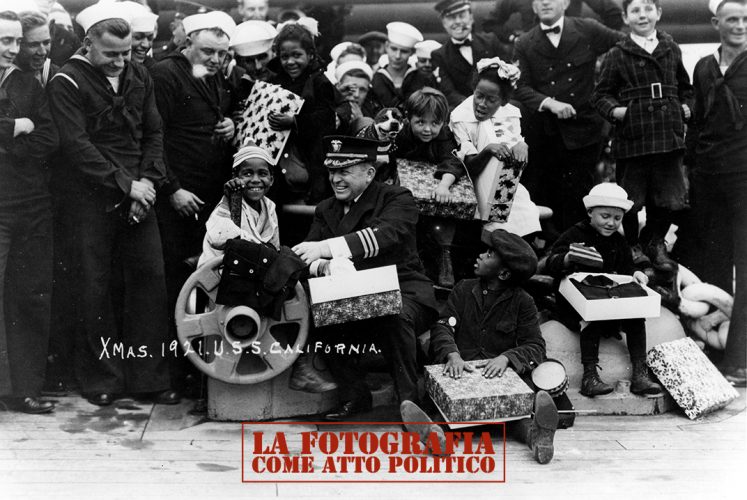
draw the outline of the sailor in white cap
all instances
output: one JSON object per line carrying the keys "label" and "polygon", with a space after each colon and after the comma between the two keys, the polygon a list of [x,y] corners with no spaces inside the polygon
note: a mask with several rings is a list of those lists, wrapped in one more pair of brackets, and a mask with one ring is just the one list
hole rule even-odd
{"label": "sailor in white cap", "polygon": [[[81,307],[81,328],[76,329],[76,369],[82,392],[92,404],[110,406],[116,394],[147,394],[152,401],[165,404],[178,404],[180,396],[172,390],[167,361],[159,356],[135,359],[100,356],[93,348],[107,338],[117,344],[144,346],[148,352],[158,352],[163,342],[168,342],[168,313],[159,228],[152,208],[156,200],[156,192],[166,180],[163,150],[162,121],[155,104],[154,87],[150,74],[142,65],[130,63],[131,29],[126,5],[116,4],[95,4],[79,13],[76,20],[86,32],[82,52],[71,57],[47,85],[50,107],[59,132],[61,154],[55,160],[66,174],[62,198],[75,200],[75,209],[69,214],[71,227],[82,228],[75,236],[77,264],[82,271],[76,290]],[[115,276],[120,277],[123,288],[115,290],[112,285]],[[122,301],[113,300],[116,294]]]}
{"label": "sailor in white cap", "polygon": [[374,76],[373,83],[373,90],[381,104],[386,107],[397,107],[403,103],[402,88],[407,77],[411,73],[417,71],[409,63],[409,59],[414,53],[414,48],[417,43],[423,41],[423,36],[414,26],[401,22],[392,22],[387,25],[387,41],[385,45],[387,64],[379,69]]}
{"label": "sailor in white cap", "polygon": [[131,60],[138,63],[143,64],[149,69],[155,64],[155,60],[150,55],[157,29],[157,24],[158,16],[141,4],[130,0],[120,3],[127,8],[130,14],[132,33],[132,45]]}
{"label": "sailor in white cap", "polygon": [[434,40],[426,40],[415,45],[415,56],[416,60],[415,65],[418,70],[425,75],[433,75],[437,68],[434,68],[432,60],[432,52],[440,48],[443,45]]}
{"label": "sailor in white cap", "polygon": [[246,75],[253,81],[267,81],[273,74],[267,67],[267,63],[273,58],[272,44],[277,34],[276,28],[266,21],[251,20],[241,23],[236,27],[230,45],[234,52],[237,65],[246,71]]}

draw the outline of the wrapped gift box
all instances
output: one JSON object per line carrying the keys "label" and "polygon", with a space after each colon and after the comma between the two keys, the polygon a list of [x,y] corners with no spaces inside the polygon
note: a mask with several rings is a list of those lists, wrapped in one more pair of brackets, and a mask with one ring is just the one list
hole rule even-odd
{"label": "wrapped gift box", "polygon": [[590,300],[586,298],[570,280],[571,278],[581,281],[588,275],[603,275],[618,283],[630,283],[634,281],[632,276],[611,274],[578,272],[571,274],[563,279],[560,284],[559,291],[579,314],[583,320],[590,321],[659,317],[661,308],[661,296],[646,286],[640,285],[647,294],[647,297],[624,297]]}
{"label": "wrapped gift box", "polygon": [[647,363],[659,380],[690,419],[694,419],[724,407],[740,396],[737,392],[699,348],[691,338],[684,338],[660,344],[650,349],[647,355]]}
{"label": "wrapped gift box", "polygon": [[508,220],[516,191],[518,187],[523,170],[526,166],[526,162],[520,161],[511,155],[502,162],[502,166],[496,177],[494,198],[491,204],[488,220],[492,222],[499,222],[504,223]]}
{"label": "wrapped gift box", "polygon": [[315,326],[319,327],[384,316],[400,314],[402,303],[396,266],[392,265],[366,270],[349,272],[337,275],[308,279],[312,315]]}
{"label": "wrapped gift box", "polygon": [[[509,367],[502,377],[487,378],[483,377],[481,368],[469,373],[465,371],[461,378],[455,379],[443,374],[444,365],[431,365],[426,367],[425,388],[448,422],[494,421],[507,420],[530,415],[532,410],[535,395],[528,385]],[[466,362],[473,367],[486,362],[486,360]]]}
{"label": "wrapped gift box", "polygon": [[603,260],[600,253],[593,247],[587,247],[586,245],[577,243],[571,243],[568,254],[570,262],[578,264],[587,267],[597,269],[603,269]]}
{"label": "wrapped gift box", "polygon": [[440,181],[434,177],[436,165],[429,163],[398,159],[397,164],[398,177],[402,186],[410,190],[415,198],[420,214],[430,216],[470,220],[474,219],[477,206],[477,200],[472,182],[466,174],[450,188],[455,200],[448,204],[436,202],[431,196]]}

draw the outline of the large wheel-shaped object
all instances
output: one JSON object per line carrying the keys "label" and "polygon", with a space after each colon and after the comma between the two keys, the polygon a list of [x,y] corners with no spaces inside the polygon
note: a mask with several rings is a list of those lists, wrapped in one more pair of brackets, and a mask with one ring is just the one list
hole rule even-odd
{"label": "large wheel-shaped object", "polygon": [[[177,299],[175,315],[178,339],[184,353],[199,370],[211,377],[231,384],[252,384],[265,381],[276,376],[291,366],[302,351],[307,341],[309,325],[309,312],[307,298],[302,286],[298,283],[295,288],[295,296],[284,303],[280,320],[260,316],[257,312],[246,306],[231,307],[214,304],[220,280],[222,257],[216,257],[199,268],[187,279]],[[199,289],[206,295],[208,304],[204,312],[195,311],[196,297]]]}

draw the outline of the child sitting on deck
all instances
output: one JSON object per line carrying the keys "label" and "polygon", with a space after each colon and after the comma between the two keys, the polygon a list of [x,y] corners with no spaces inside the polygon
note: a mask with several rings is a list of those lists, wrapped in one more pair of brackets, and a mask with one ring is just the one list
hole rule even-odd
{"label": "child sitting on deck", "polygon": [[[206,224],[206,233],[203,243],[203,251],[198,262],[198,267],[212,259],[222,255],[227,241],[237,237],[259,243],[267,243],[278,249],[280,248],[278,222],[274,202],[265,196],[273,183],[273,173],[272,159],[264,149],[252,145],[241,148],[234,156],[233,165],[233,178],[226,183],[224,189],[225,193],[220,202],[212,212]],[[232,214],[232,198],[240,194],[240,214]],[[240,215],[239,224],[235,219]]]}
{"label": "child sitting on deck", "polygon": [[[431,330],[430,355],[434,363],[444,363],[444,374],[460,379],[464,372],[474,371],[464,360],[486,360],[481,374],[486,378],[501,377],[509,366],[533,388],[529,375],[532,370],[546,359],[545,343],[540,330],[537,309],[531,296],[520,286],[536,272],[537,258],[531,247],[521,237],[498,228],[493,232],[483,231],[482,240],[489,248],[477,258],[474,272],[477,279],[465,279],[456,284],[437,323]],[[572,409],[566,395],[558,396],[557,402],[544,390],[536,394],[533,419],[521,419],[511,426],[514,433],[531,448],[535,458],[540,463],[548,463],[554,454],[553,441],[559,418],[557,406]]]}
{"label": "child sitting on deck", "polygon": [[[577,223],[562,234],[556,241],[550,251],[546,265],[547,274],[554,275],[556,291],[562,277],[577,271],[592,270],[574,262],[569,253],[571,244],[578,243],[594,248],[602,258],[602,268],[598,272],[630,275],[640,284],[647,284],[649,278],[643,272],[635,270],[630,247],[625,238],[619,231],[624,214],[634,206],[624,189],[613,183],[601,183],[591,189],[583,201],[590,219]],[[632,363],[631,393],[643,395],[653,395],[661,393],[661,387],[650,378],[646,361],[646,335],[644,318],[621,320],[582,322],[580,338],[581,358],[584,367],[581,394],[590,397],[612,393],[613,387],[601,380],[597,372],[600,337],[605,336],[618,336],[621,329],[626,333],[627,346]],[[573,330],[578,330],[579,316],[561,294],[555,293],[562,319]]]}

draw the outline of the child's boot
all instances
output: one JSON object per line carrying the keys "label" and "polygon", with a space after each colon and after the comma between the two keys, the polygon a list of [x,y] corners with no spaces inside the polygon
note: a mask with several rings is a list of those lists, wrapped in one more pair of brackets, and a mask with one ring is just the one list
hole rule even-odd
{"label": "child's boot", "polygon": [[554,435],[558,425],[559,417],[558,411],[552,398],[546,391],[540,391],[535,395],[534,413],[529,431],[528,444],[536,461],[541,464],[547,464],[552,460],[554,453]]}
{"label": "child's boot", "polygon": [[659,271],[667,273],[674,273],[678,268],[678,264],[670,258],[666,248],[666,242],[662,239],[655,239],[650,242],[647,248],[647,252],[654,268]]}
{"label": "child's boot", "polygon": [[455,282],[454,277],[450,248],[444,244],[440,246],[441,253],[439,263],[438,284],[443,287],[448,288],[453,288]]}
{"label": "child's boot", "polygon": [[289,388],[293,390],[303,391],[313,393],[321,393],[330,391],[337,388],[337,384],[324,379],[320,373],[312,366],[311,355],[307,354],[301,354],[293,365],[291,376],[289,383]]}
{"label": "child's boot", "polygon": [[633,371],[631,383],[631,391],[633,394],[644,395],[658,395],[662,393],[662,389],[660,385],[653,380],[650,375],[649,370],[644,358],[639,358],[635,359],[632,359],[632,369]]}
{"label": "child's boot", "polygon": [[584,364],[584,369],[581,387],[581,394],[587,397],[594,397],[600,395],[610,394],[613,390],[612,386],[603,382],[599,376],[596,365],[592,363]]}

